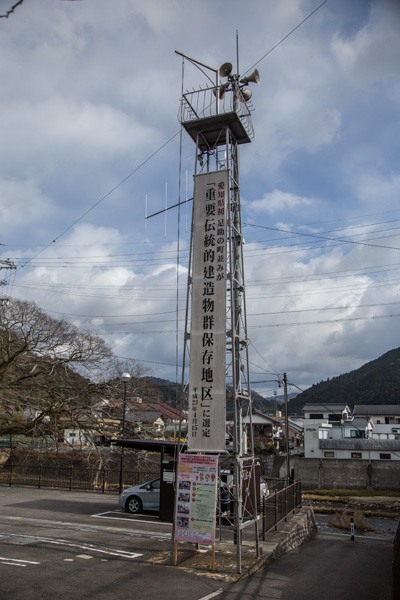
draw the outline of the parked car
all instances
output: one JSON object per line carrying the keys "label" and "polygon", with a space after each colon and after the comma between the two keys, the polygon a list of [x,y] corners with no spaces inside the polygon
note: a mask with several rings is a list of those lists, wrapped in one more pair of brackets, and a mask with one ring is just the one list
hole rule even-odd
{"label": "parked car", "polygon": [[160,479],[158,478],[140,485],[133,486],[126,489],[120,494],[119,501],[119,505],[128,512],[135,514],[144,511],[142,510],[155,511],[159,512],[160,498]]}
{"label": "parked car", "polygon": [[[153,511],[158,512],[160,505],[160,479],[158,478],[140,485],[133,486],[126,489],[122,492],[119,498],[119,504],[121,508],[133,514],[141,513],[143,511]],[[230,497],[229,482],[222,480],[220,484],[220,492],[218,496],[218,512],[223,513],[229,509],[230,505]],[[269,491],[267,483],[260,477],[260,499],[269,496]]]}
{"label": "parked car", "polygon": [[268,497],[270,493],[268,485],[266,481],[261,477],[260,478],[260,500],[262,501],[263,499]]}

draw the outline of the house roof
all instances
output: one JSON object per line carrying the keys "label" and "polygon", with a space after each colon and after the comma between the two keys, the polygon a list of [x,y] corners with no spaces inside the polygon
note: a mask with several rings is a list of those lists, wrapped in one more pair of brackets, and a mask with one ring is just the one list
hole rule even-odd
{"label": "house roof", "polygon": [[365,427],[369,424],[370,420],[370,418],[366,416],[355,416],[351,421],[345,422],[345,425],[352,426]]}
{"label": "house roof", "polygon": [[303,408],[303,412],[317,412],[340,413],[345,410],[349,411],[349,406],[345,403],[330,403],[318,404],[308,403]]}
{"label": "house roof", "polygon": [[[270,416],[256,409],[252,409],[252,413],[251,418],[252,424],[269,424],[273,425],[280,426],[280,420]],[[250,423],[250,417],[246,414],[243,418],[243,423]]]}
{"label": "house roof", "polygon": [[[154,410],[158,411],[165,417],[174,420],[179,420],[180,416],[180,411],[170,406],[166,403],[161,402],[159,403],[154,403],[149,402],[143,403],[139,407],[143,410]],[[187,414],[183,412],[182,414],[182,418],[187,418]]]}
{"label": "house roof", "polygon": [[289,428],[291,428],[301,432],[304,430],[304,426],[303,423],[301,424],[289,418],[288,421]]}
{"label": "house roof", "polygon": [[139,422],[145,422],[150,423],[148,422],[154,423],[157,419],[161,417],[161,411],[149,410],[140,408],[133,410],[129,409],[126,416],[128,420],[131,420]]}
{"label": "house roof", "polygon": [[385,416],[400,416],[400,405],[354,405],[353,415],[365,415],[370,417],[374,415]]}
{"label": "house roof", "polygon": [[324,449],[360,450],[371,450],[385,452],[391,451],[396,452],[400,452],[400,440],[386,440],[347,438],[343,439],[323,439],[319,440],[319,448]]}

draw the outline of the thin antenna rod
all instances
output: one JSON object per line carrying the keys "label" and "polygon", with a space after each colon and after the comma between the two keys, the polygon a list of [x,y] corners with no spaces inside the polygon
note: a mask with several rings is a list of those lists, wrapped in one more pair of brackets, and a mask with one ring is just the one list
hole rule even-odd
{"label": "thin antenna rod", "polygon": [[145,196],[145,240],[145,244],[147,241],[147,208],[148,198],[146,193]]}
{"label": "thin antenna rod", "polygon": [[165,228],[164,237],[166,237],[167,233],[167,209],[168,211],[167,204],[167,181],[165,184]]}
{"label": "thin antenna rod", "polygon": [[236,30],[236,44],[237,62],[237,74],[241,73],[240,72],[239,65],[239,43],[238,30]]}
{"label": "thin antenna rod", "polygon": [[187,224],[188,212],[188,172],[186,169],[186,181],[185,200],[185,206],[186,210],[185,219],[185,232],[187,232],[187,228],[188,222]]}

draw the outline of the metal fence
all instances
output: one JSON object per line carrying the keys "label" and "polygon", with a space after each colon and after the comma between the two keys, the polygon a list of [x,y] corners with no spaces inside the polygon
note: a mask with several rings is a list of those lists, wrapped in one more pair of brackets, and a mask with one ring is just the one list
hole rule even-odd
{"label": "metal fence", "polygon": [[[70,467],[31,465],[11,464],[4,467],[0,472],[0,484],[11,486],[16,485],[59,488],[71,490],[82,490],[115,493],[119,493],[119,483],[120,471],[107,469],[89,469]],[[127,487],[140,484],[155,478],[159,477],[159,473],[150,472],[124,471],[123,487]]]}
{"label": "metal fence", "polygon": [[261,512],[262,522],[262,533],[261,531],[262,540],[270,532],[277,529],[278,524],[283,520],[287,520],[288,516],[302,505],[302,497],[301,482],[294,482],[294,483],[270,495],[263,500]]}
{"label": "metal fence", "polygon": [[393,600],[397,600],[400,596],[400,523],[399,523],[396,534],[394,542],[393,558],[392,569],[393,596]]}

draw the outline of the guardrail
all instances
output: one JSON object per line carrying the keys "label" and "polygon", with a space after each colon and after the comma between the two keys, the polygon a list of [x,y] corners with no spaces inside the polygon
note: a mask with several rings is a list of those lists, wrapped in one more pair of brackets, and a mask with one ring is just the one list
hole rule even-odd
{"label": "guardrail", "polygon": [[274,493],[270,493],[268,497],[263,499],[261,510],[262,524],[262,530],[261,534],[263,540],[269,532],[277,529],[279,523],[284,520],[286,521],[288,516],[302,506],[302,495],[301,482],[297,481],[292,484]]}
{"label": "guardrail", "polygon": [[[4,484],[9,486],[16,485],[59,488],[71,490],[80,490],[117,493],[119,492],[119,481],[120,471],[108,469],[87,469],[77,468],[72,466],[64,467],[57,466],[53,467],[38,465],[15,465],[11,464],[0,470],[0,484]],[[155,478],[159,477],[159,473],[150,472],[124,471],[124,478],[123,487],[127,487],[140,484]]]}

